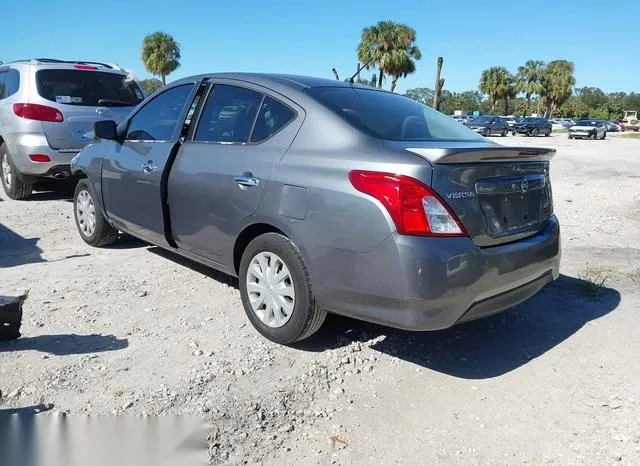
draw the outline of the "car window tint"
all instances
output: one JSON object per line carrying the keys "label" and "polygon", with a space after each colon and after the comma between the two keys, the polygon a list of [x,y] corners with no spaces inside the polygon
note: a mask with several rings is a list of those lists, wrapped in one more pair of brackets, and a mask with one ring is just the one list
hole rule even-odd
{"label": "car window tint", "polygon": [[6,92],[6,88],[4,84],[5,79],[7,74],[7,71],[3,71],[5,72],[0,72],[0,99],[2,99],[6,97],[7,96]]}
{"label": "car window tint", "polygon": [[295,115],[294,111],[280,102],[269,97],[265,97],[258,115],[251,138],[251,142],[259,142],[268,138],[277,132],[291,121]]}
{"label": "car window tint", "polygon": [[[485,141],[480,135],[443,114],[431,108],[405,97],[393,93],[376,90],[344,86],[346,87],[312,87],[304,91],[347,121],[353,126],[364,133],[383,140],[410,141],[445,141]],[[475,120],[470,124],[474,125],[480,122]]]}
{"label": "car window tint", "polygon": [[17,93],[19,88],[20,80],[20,73],[14,69],[9,69],[5,76],[4,83],[4,97],[7,97]]}
{"label": "car window tint", "polygon": [[48,100],[66,105],[89,106],[134,106],[143,100],[144,95],[135,81],[120,73],[63,69],[48,69],[36,71],[36,84],[39,95]]}
{"label": "car window tint", "polygon": [[186,104],[193,87],[193,83],[172,88],[160,94],[147,103],[143,108],[134,115],[129,124],[127,135],[127,140],[167,141],[172,140],[173,135],[178,124],[180,116]]}
{"label": "car window tint", "polygon": [[194,138],[195,141],[240,143],[248,143],[250,133],[263,98],[262,94],[251,90],[234,86],[222,85],[215,85],[203,109]]}

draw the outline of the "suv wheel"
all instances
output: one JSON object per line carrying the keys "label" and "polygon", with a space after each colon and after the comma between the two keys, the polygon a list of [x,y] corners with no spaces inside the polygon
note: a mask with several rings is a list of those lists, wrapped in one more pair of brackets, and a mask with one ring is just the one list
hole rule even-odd
{"label": "suv wheel", "polygon": [[315,333],[325,320],[326,312],[319,308],[314,297],[307,268],[299,249],[285,236],[275,233],[267,233],[256,238],[248,245],[242,256],[239,273],[239,285],[243,306],[248,318],[259,333],[271,341],[281,344],[290,344],[308,337]]}
{"label": "suv wheel", "polygon": [[95,202],[95,197],[93,189],[87,180],[80,180],[75,190],[74,199],[74,216],[76,225],[82,239],[91,246],[100,247],[106,246],[116,241],[118,237],[118,231],[107,222],[100,209]]}
{"label": "suv wheel", "polygon": [[539,132],[540,131],[536,128],[534,128],[531,132],[531,136],[536,137],[538,136]]}
{"label": "suv wheel", "polygon": [[6,144],[3,143],[0,147],[0,159],[1,179],[3,188],[7,196],[11,199],[16,200],[20,200],[28,198],[32,192],[32,186],[21,181],[17,175],[17,170],[13,164]]}

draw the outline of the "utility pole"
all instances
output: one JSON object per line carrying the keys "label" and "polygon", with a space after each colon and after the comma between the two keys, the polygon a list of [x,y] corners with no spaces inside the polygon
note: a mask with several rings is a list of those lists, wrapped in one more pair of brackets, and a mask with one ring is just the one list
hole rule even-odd
{"label": "utility pole", "polygon": [[437,66],[435,82],[434,90],[433,107],[434,109],[438,110],[439,103],[441,90],[442,90],[440,76],[443,63],[443,58],[438,56],[437,62]]}

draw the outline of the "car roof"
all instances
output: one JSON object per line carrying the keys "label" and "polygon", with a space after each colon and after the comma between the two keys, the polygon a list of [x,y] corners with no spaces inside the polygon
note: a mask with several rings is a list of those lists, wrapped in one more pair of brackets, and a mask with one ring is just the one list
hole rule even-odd
{"label": "car roof", "polygon": [[197,75],[184,78],[172,82],[171,85],[180,84],[184,82],[191,82],[195,80],[211,78],[209,79],[229,79],[242,81],[267,87],[281,87],[293,89],[300,91],[308,88],[319,87],[333,87],[356,88],[384,92],[388,91],[354,83],[352,84],[348,82],[339,80],[306,76],[289,74],[254,73],[248,72],[224,72],[220,73],[214,73]]}

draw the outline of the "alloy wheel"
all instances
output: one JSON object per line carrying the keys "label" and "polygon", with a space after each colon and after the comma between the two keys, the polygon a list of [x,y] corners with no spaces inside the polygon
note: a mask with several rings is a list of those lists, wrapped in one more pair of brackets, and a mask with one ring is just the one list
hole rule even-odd
{"label": "alloy wheel", "polygon": [[8,159],[8,155],[6,152],[2,154],[2,174],[4,182],[7,188],[11,188],[12,179],[12,175],[11,166]]}
{"label": "alloy wheel", "polygon": [[274,253],[265,251],[255,255],[249,265],[246,277],[246,288],[252,310],[262,323],[272,328],[278,328],[284,326],[292,316],[295,303],[295,293],[293,279],[288,267],[282,259]]}

